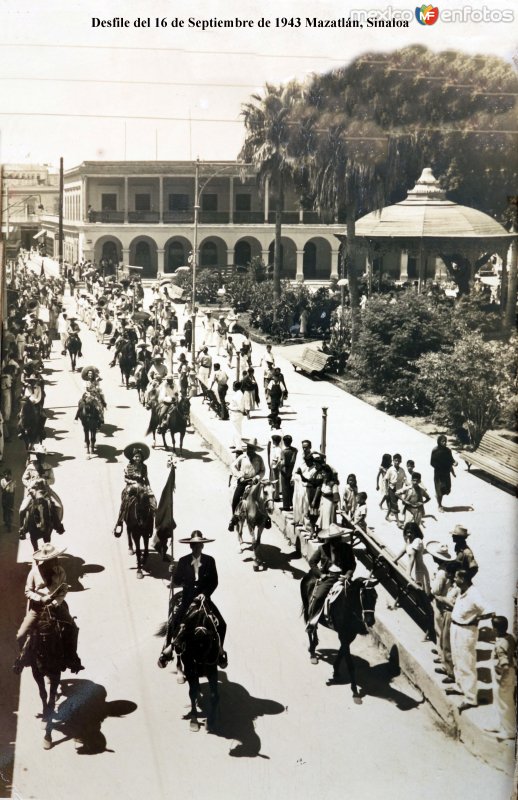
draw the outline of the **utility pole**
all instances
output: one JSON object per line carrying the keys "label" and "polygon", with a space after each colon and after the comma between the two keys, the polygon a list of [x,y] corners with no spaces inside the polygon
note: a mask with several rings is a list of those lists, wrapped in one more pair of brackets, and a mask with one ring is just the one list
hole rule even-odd
{"label": "utility pole", "polygon": [[60,159],[59,186],[59,207],[58,240],[58,257],[60,274],[63,274],[63,209],[64,185],[63,156]]}
{"label": "utility pole", "polygon": [[199,206],[199,157],[196,161],[195,174],[194,201],[194,221],[193,242],[192,265],[192,295],[191,306],[192,328],[192,340],[191,345],[192,363],[193,367],[195,366],[196,352],[195,336],[196,322],[196,285],[197,269],[198,247],[198,228]]}

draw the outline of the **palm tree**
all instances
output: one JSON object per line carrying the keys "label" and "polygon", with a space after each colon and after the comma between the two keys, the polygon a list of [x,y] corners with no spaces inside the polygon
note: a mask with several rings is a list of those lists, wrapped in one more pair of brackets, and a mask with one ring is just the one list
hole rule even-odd
{"label": "palm tree", "polygon": [[291,151],[292,122],[291,115],[296,102],[301,96],[301,86],[295,80],[285,85],[277,86],[266,83],[263,95],[255,94],[251,96],[251,102],[244,104],[242,110],[246,131],[246,136],[239,158],[247,162],[251,162],[258,167],[258,179],[261,192],[265,192],[267,183],[271,186],[275,200],[275,232],[273,285],[275,302],[279,302],[281,293],[281,236],[283,203],[286,180],[293,175],[296,169],[296,160]]}

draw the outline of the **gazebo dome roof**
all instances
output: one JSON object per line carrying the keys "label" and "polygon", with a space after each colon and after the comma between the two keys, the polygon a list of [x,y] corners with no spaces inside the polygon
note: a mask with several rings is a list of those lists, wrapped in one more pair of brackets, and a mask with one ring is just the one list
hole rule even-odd
{"label": "gazebo dome roof", "polygon": [[367,238],[448,238],[463,239],[512,237],[501,224],[485,213],[469,207],[457,204],[445,198],[445,194],[429,168],[425,168],[413,189],[408,192],[406,199],[396,204],[368,214],[356,221],[356,236]]}

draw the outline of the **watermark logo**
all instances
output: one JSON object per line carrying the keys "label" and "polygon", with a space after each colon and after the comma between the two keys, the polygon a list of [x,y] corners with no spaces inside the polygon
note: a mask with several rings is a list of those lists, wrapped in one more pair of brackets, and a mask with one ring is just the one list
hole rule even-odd
{"label": "watermark logo", "polygon": [[424,5],[424,4],[420,7],[416,7],[415,12],[416,18],[419,23],[424,26],[427,25],[433,25],[438,20],[439,16],[439,8],[431,5]]}

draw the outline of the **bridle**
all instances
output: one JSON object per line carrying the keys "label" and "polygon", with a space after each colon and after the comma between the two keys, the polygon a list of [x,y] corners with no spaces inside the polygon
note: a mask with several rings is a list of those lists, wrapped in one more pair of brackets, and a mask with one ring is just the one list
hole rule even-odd
{"label": "bridle", "polygon": [[365,606],[366,594],[372,595],[373,591],[375,595],[374,585],[371,585],[372,581],[369,575],[369,578],[365,579],[359,589],[359,600],[361,611],[362,622],[366,627],[370,627],[366,621],[366,614],[372,614],[373,619],[375,615],[375,603],[373,603],[373,607],[369,608]]}

